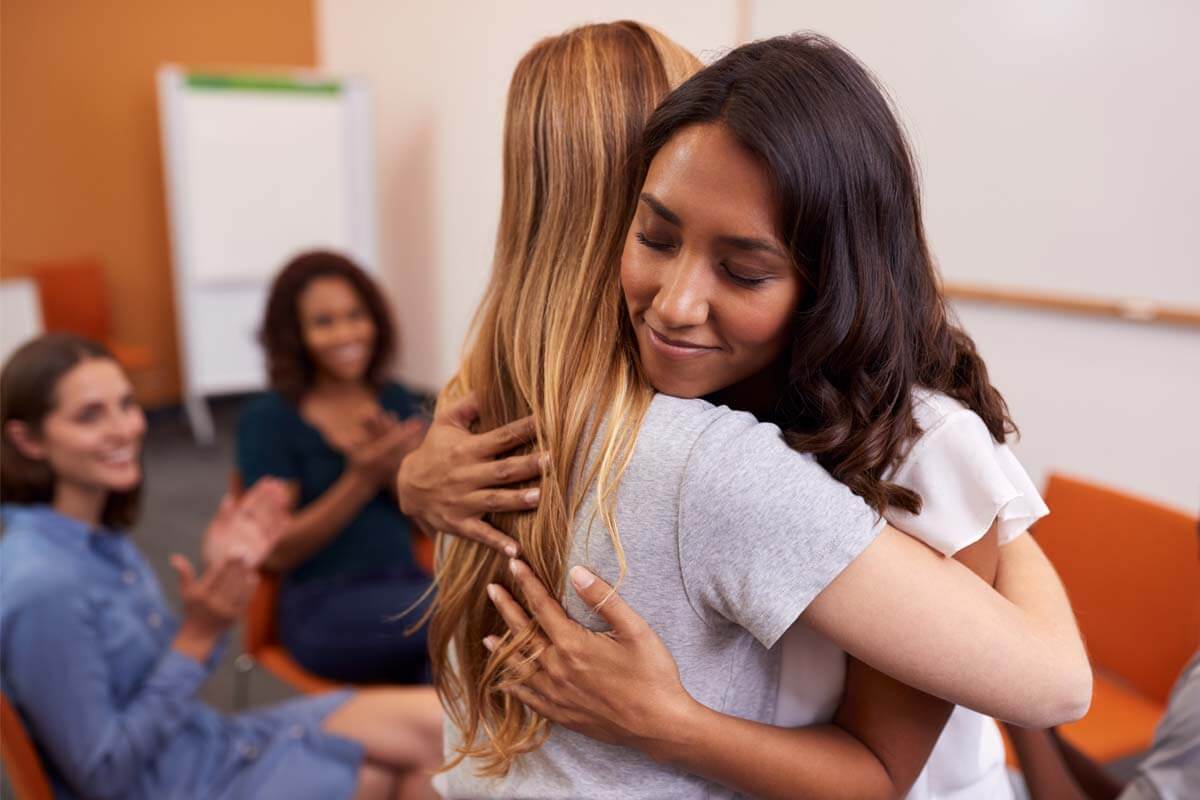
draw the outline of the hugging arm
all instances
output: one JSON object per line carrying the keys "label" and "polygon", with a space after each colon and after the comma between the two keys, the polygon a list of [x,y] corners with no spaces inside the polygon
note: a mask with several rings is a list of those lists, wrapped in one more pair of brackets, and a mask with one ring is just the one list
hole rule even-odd
{"label": "hugging arm", "polygon": [[[951,711],[953,705],[907,686],[853,659],[848,669],[845,695],[832,723],[787,729],[723,714],[694,701],[682,686],[672,656],[647,624],[599,579],[581,586],[578,570],[571,575],[581,597],[600,612],[613,627],[609,635],[595,634],[571,621],[525,566],[515,564],[515,580],[549,640],[541,642],[542,653],[532,662],[523,654],[513,654],[508,665],[517,679],[505,689],[547,718],[596,739],[638,748],[655,759],[718,782],[743,793],[761,797],[902,798],[922,770]],[[994,531],[959,557],[987,579],[995,569],[996,538]],[[523,609],[499,586],[488,589],[510,627],[519,629],[530,623]]]}

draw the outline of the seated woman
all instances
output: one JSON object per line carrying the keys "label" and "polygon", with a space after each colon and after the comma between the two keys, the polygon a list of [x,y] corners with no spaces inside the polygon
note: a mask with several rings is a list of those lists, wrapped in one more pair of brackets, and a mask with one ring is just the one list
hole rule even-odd
{"label": "seated woman", "polygon": [[266,562],[267,569],[286,574],[279,601],[279,633],[284,647],[307,669],[328,679],[354,683],[427,683],[426,637],[423,631],[407,635],[431,586],[414,556],[414,532],[388,491],[401,459],[422,440],[425,424],[418,412],[417,397],[386,377],[397,339],[386,303],[373,281],[346,257],[328,252],[310,252],[287,263],[272,285],[260,338],[266,352],[271,391],[247,406],[237,427],[237,462],[242,480],[249,484],[267,475],[283,480],[289,489],[296,514]]}
{"label": "seated woman", "polygon": [[4,536],[0,543],[0,628],[3,632],[0,665],[4,693],[21,715],[46,759],[56,797],[103,798],[374,798],[429,797],[428,767],[436,763],[440,749],[440,711],[432,689],[411,687],[327,693],[244,714],[221,715],[195,697],[216,662],[221,640],[254,591],[256,568],[286,522],[286,492],[277,481],[260,481],[237,502],[227,497],[205,535],[206,568],[198,578],[186,558],[173,557],[184,607],[182,621],[174,620],[151,568],[125,531],[135,520],[142,480],[141,449],[147,423],[122,370],[102,346],[74,335],[41,336],[17,350],[0,373],[1,416],[0,483],[4,496]]}

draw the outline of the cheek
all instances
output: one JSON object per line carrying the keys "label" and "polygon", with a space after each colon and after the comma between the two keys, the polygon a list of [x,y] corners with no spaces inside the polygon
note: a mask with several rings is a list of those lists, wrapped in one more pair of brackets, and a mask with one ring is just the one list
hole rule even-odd
{"label": "cheek", "polygon": [[632,312],[640,311],[650,306],[656,293],[657,288],[653,279],[653,273],[644,259],[627,245],[623,254],[620,267],[620,275],[623,293],[627,304]]}
{"label": "cheek", "polygon": [[732,324],[727,326],[729,337],[744,348],[753,351],[764,359],[773,359],[784,347],[794,322],[794,316],[799,300],[799,294],[796,287],[789,284],[770,290],[763,290],[759,296],[750,295],[730,317]]}

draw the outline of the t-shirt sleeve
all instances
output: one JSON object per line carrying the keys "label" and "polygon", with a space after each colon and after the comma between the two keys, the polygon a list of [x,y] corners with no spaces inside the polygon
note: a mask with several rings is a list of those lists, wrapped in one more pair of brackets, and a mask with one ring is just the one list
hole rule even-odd
{"label": "t-shirt sleeve", "polygon": [[1049,511],[1029,476],[1008,446],[995,441],[980,418],[972,411],[964,409],[955,412],[915,442],[908,455],[891,479],[922,496],[922,511],[916,515],[900,509],[889,509],[885,515],[891,524],[948,556],[976,542],[997,522],[1000,545],[1009,543]]}
{"label": "t-shirt sleeve", "polygon": [[704,618],[716,623],[721,617],[749,631],[764,647],[771,647],[819,593],[873,541],[885,523],[865,502],[827,473],[813,458],[789,449],[776,426],[757,422],[751,415],[720,410],[716,419],[699,436],[689,454],[680,489],[679,543],[684,585],[694,609]]}
{"label": "t-shirt sleeve", "polygon": [[268,395],[252,401],[239,416],[236,433],[236,461],[242,485],[248,487],[261,478],[267,476],[296,481],[301,480],[301,470],[298,458],[289,446],[288,428],[290,411],[279,397]]}

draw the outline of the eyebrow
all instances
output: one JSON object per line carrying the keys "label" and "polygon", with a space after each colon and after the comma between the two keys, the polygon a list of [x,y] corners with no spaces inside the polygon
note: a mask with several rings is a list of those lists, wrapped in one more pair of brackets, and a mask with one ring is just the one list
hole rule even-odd
{"label": "eyebrow", "polygon": [[733,248],[749,252],[759,251],[769,253],[790,261],[790,257],[777,246],[771,242],[766,240],[748,237],[724,236],[718,237],[718,241]]}
{"label": "eyebrow", "polygon": [[[791,257],[770,240],[751,237],[731,236],[722,236],[717,239],[721,243],[746,252],[766,252],[787,260]],[[641,193],[640,200],[644,203],[658,216],[676,227],[683,227],[681,218],[650,193]]]}
{"label": "eyebrow", "polygon": [[650,193],[641,193],[640,200],[648,206],[654,213],[673,225],[677,227],[682,227],[682,222],[679,216],[669,209]]}

